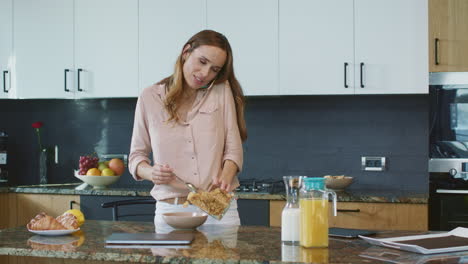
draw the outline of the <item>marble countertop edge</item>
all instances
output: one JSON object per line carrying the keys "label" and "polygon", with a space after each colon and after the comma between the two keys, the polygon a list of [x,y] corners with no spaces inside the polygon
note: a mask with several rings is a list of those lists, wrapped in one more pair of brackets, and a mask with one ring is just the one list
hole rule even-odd
{"label": "marble countertop edge", "polygon": [[[106,189],[93,189],[89,187],[82,190],[74,189],[80,184],[68,184],[62,186],[58,185],[48,186],[30,186],[0,187],[0,193],[20,193],[43,194],[83,195],[98,196],[117,196],[140,197],[151,197],[150,189],[140,189],[131,186],[114,188],[111,186]],[[337,192],[338,202],[357,202],[380,203],[399,203],[422,204],[427,204],[429,195],[425,193],[410,191],[405,191],[373,190],[369,189],[365,190],[354,190],[350,189],[345,191]],[[253,200],[283,201],[287,198],[285,194],[252,193],[244,192],[236,192],[238,199]]]}

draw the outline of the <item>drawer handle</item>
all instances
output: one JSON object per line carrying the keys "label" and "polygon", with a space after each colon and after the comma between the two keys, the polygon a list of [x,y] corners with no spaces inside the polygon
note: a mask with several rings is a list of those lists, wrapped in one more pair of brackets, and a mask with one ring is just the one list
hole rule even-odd
{"label": "drawer handle", "polygon": [[337,212],[356,212],[356,213],[360,212],[360,209],[337,209]]}

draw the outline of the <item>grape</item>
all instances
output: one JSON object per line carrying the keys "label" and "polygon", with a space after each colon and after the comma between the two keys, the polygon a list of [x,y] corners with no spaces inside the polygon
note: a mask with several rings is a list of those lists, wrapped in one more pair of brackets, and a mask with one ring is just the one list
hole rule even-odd
{"label": "grape", "polygon": [[97,168],[99,159],[98,157],[94,156],[86,155],[88,156],[80,156],[79,161],[79,175],[85,175],[88,170],[92,168]]}

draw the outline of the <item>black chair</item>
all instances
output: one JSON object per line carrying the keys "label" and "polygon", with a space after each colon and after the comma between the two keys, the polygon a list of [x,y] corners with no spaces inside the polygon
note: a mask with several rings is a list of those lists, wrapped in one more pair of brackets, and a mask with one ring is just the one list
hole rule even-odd
{"label": "black chair", "polygon": [[138,199],[124,200],[120,200],[109,202],[102,203],[101,206],[103,208],[112,208],[113,221],[118,221],[120,216],[120,218],[124,217],[141,216],[149,216],[153,215],[154,217],[154,211],[150,214],[146,213],[124,214],[119,214],[119,207],[124,206],[140,205],[147,204],[151,204],[155,205],[157,201],[152,198],[148,198],[150,199]]}

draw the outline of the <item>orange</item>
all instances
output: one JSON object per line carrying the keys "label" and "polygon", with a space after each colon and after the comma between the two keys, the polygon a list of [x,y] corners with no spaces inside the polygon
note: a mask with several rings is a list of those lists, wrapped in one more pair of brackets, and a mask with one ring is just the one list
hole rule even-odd
{"label": "orange", "polygon": [[113,171],[114,171],[115,175],[122,175],[125,169],[125,167],[124,163],[121,159],[115,158],[109,161],[108,167]]}
{"label": "orange", "polygon": [[88,176],[101,176],[101,171],[99,169],[95,168],[92,168],[88,170],[86,174]]}

